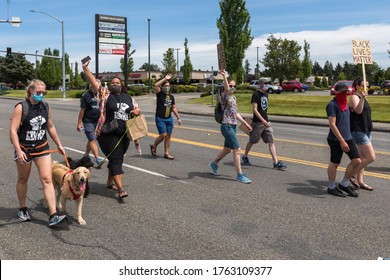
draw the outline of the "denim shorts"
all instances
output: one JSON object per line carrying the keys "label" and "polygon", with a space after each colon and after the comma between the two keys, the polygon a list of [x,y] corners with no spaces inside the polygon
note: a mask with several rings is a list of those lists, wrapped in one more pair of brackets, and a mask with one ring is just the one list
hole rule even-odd
{"label": "denim shorts", "polygon": [[173,117],[165,118],[156,117],[155,120],[158,131],[160,135],[163,134],[167,133],[168,134],[172,134],[174,125],[173,122]]}
{"label": "denim shorts", "polygon": [[96,136],[95,131],[97,124],[98,123],[88,122],[83,122],[84,130],[85,135],[86,135],[88,140],[91,141],[96,140]]}
{"label": "denim shorts", "polygon": [[225,123],[221,124],[221,132],[225,139],[224,146],[225,147],[232,149],[239,149],[240,147],[236,134],[236,125],[228,124],[223,124]]}
{"label": "denim shorts", "polygon": [[371,143],[371,133],[370,131],[366,132],[358,131],[351,131],[352,136],[356,144],[356,145],[360,146],[361,145],[366,145]]}

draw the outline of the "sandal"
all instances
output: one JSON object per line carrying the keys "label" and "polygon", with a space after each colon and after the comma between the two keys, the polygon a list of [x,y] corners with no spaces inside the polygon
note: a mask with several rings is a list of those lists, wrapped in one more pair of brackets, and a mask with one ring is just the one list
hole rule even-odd
{"label": "sandal", "polygon": [[367,191],[372,191],[375,189],[372,187],[367,185],[367,184],[364,183],[359,185],[360,189],[369,190]]}
{"label": "sandal", "polygon": [[128,196],[128,193],[126,191],[122,190],[121,191],[120,190],[116,196],[118,199],[122,199]]}
{"label": "sandal", "polygon": [[117,186],[113,183],[109,185],[107,185],[107,188],[113,190],[118,191],[118,190]]}
{"label": "sandal", "polygon": [[153,145],[150,145],[150,148],[152,156],[156,157],[157,156],[156,149]]}
{"label": "sandal", "polygon": [[174,158],[174,157],[168,154],[164,154],[164,158],[166,159],[173,160]]}
{"label": "sandal", "polygon": [[360,187],[360,186],[357,181],[353,176],[350,180],[350,182],[353,186],[354,187],[357,189],[361,188]]}

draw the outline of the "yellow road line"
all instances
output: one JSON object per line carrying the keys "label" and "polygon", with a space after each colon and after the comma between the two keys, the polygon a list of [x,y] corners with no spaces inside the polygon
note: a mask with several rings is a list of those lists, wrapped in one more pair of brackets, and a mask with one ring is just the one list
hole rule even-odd
{"label": "yellow road line", "polygon": [[[330,147],[326,144],[321,144],[308,142],[292,140],[276,138],[274,139],[278,142],[280,142],[291,143],[296,144],[313,146],[322,147],[326,147],[326,148]],[[220,131],[214,130],[205,129],[188,127],[184,126],[177,126],[174,128],[189,130],[206,132],[211,133],[216,133],[220,134]],[[375,151],[376,154],[380,154],[390,156],[390,152]],[[249,137],[245,134],[241,133],[237,133],[237,136],[245,137]]]}
{"label": "yellow road line", "polygon": [[[278,156],[278,158],[284,161],[294,163],[315,167],[326,169],[328,168],[328,164],[326,164],[315,162],[297,159],[293,158]],[[176,138],[172,137],[170,141],[190,145],[199,147],[203,147],[218,150],[220,150],[224,147],[216,145],[209,144],[188,140]],[[365,176],[367,176],[384,179],[390,180],[390,175],[378,173],[374,172],[364,171]],[[250,152],[249,155],[268,159],[271,158],[271,155],[257,152]],[[148,136],[157,138],[158,134],[148,132]],[[345,171],[345,167],[339,167],[338,170]],[[242,150],[241,153],[245,153]]]}

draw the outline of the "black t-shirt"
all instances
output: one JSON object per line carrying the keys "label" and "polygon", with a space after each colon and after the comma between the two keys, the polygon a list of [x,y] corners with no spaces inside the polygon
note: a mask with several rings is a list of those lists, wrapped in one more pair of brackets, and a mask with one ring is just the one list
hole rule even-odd
{"label": "black t-shirt", "polygon": [[[268,122],[269,121],[267,113],[268,107],[268,93],[266,92],[255,91],[252,96],[251,103],[251,104],[256,103],[257,103],[257,107],[258,111],[263,118]],[[261,122],[261,121],[254,113],[253,116],[253,122]]]}
{"label": "black t-shirt", "polygon": [[29,111],[20,128],[18,134],[19,138],[19,142],[26,147],[31,147],[38,146],[42,144],[47,141],[47,137],[46,133],[48,117],[49,113],[46,109],[44,103],[40,102],[34,105],[28,100]]}
{"label": "black t-shirt", "polygon": [[97,123],[98,119],[99,119],[100,113],[99,104],[93,92],[89,91],[86,91],[82,96],[80,100],[80,106],[81,108],[85,108],[85,114],[84,112],[83,122],[93,122]]}
{"label": "black t-shirt", "polygon": [[128,118],[129,113],[133,110],[133,104],[131,96],[125,93],[121,93],[120,95],[110,94],[107,101],[106,106],[106,118],[105,122],[111,122],[114,118],[118,120],[118,129],[114,133],[121,134],[125,133],[126,129],[125,122]]}
{"label": "black t-shirt", "polygon": [[156,102],[156,116],[162,118],[167,118],[171,117],[172,110],[172,106],[175,105],[175,100],[173,95],[171,94],[165,94],[164,92],[160,91],[160,92],[156,94],[157,99]]}

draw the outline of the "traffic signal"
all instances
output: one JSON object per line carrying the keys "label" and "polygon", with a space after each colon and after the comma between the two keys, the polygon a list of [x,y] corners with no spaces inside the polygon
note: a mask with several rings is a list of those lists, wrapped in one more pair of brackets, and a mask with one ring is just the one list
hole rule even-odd
{"label": "traffic signal", "polygon": [[10,57],[11,57],[12,51],[11,47],[7,47],[7,55],[5,56]]}

